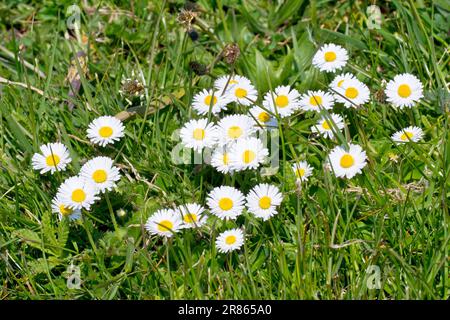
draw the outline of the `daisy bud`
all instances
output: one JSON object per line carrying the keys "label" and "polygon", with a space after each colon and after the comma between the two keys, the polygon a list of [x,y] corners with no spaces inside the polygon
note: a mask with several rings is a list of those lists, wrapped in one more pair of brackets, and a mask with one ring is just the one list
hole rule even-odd
{"label": "daisy bud", "polygon": [[221,54],[225,61],[229,64],[234,64],[238,58],[240,54],[240,50],[237,44],[234,43],[226,45]]}
{"label": "daisy bud", "polygon": [[198,62],[194,61],[191,61],[189,64],[189,69],[195,73],[195,74],[200,76],[205,75],[209,73],[209,70],[207,66]]}
{"label": "daisy bud", "polygon": [[191,10],[188,10],[184,9],[178,14],[177,19],[178,23],[188,29],[191,27],[192,23],[194,23],[196,16],[197,18],[197,13]]}
{"label": "daisy bud", "polygon": [[123,209],[122,208],[116,211],[116,215],[120,218],[122,218],[126,216],[127,212]]}
{"label": "daisy bud", "polygon": [[199,36],[198,32],[193,28],[191,28],[188,30],[188,34],[192,41],[194,41],[198,40]]}

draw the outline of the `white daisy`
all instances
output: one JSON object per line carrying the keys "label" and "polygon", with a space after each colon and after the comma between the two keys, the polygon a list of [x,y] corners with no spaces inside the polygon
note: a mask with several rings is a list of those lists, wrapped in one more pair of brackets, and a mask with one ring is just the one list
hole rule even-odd
{"label": "white daisy", "polygon": [[299,101],[300,95],[296,89],[292,89],[288,86],[278,86],[274,92],[268,92],[265,96],[263,102],[263,106],[274,114],[276,115],[278,113],[281,118],[286,117],[292,114],[296,110],[300,107]]}
{"label": "white daisy", "polygon": [[224,92],[230,88],[230,86],[235,85],[239,83],[239,78],[244,78],[248,80],[247,78],[236,75],[232,76],[228,75],[224,75],[217,78],[214,82],[214,88],[220,93]]}
{"label": "white daisy", "polygon": [[313,169],[306,161],[301,161],[292,165],[292,169],[298,181],[303,182],[308,181],[308,178],[311,176]]}
{"label": "white daisy", "polygon": [[242,230],[237,228],[229,230],[228,230],[222,233],[217,237],[216,242],[216,247],[220,253],[225,253],[240,249],[244,242],[244,235]]}
{"label": "white daisy", "polygon": [[233,170],[237,171],[241,171],[247,169],[256,169],[260,164],[264,162],[269,153],[267,148],[265,148],[261,140],[254,137],[250,137],[250,138],[238,140],[236,143],[231,146],[230,155],[230,163]]}
{"label": "white daisy", "polygon": [[179,205],[178,210],[181,216],[182,222],[182,228],[191,228],[200,227],[204,225],[207,221],[207,217],[204,212],[205,208],[195,203],[190,203],[183,205]]}
{"label": "white daisy", "polygon": [[235,141],[252,136],[256,130],[254,127],[253,119],[249,116],[245,115],[237,114],[235,115],[230,115],[223,118],[217,123],[218,131],[217,136],[218,134],[219,143],[222,145],[228,144]]}
{"label": "white daisy", "polygon": [[238,75],[231,77],[226,75],[219,78],[215,81],[215,87],[219,93],[225,92],[224,93],[231,101],[236,102],[245,106],[251,105],[256,101],[258,96],[258,92],[252,84],[249,79]]}
{"label": "white daisy", "polygon": [[333,90],[337,90],[336,89],[341,87],[345,81],[349,80],[353,80],[357,78],[352,74],[350,73],[344,73],[336,76],[335,77],[331,83],[330,82],[329,88]]}
{"label": "white daisy", "polygon": [[65,207],[76,210],[78,209],[85,208],[86,210],[90,210],[91,205],[98,199],[96,187],[91,181],[85,179],[78,176],[74,176],[67,179],[62,183],[58,190],[58,194],[60,194],[60,199],[63,203]]}
{"label": "white daisy", "polygon": [[40,149],[42,154],[38,153],[35,153],[32,158],[32,165],[35,170],[40,170],[41,175],[42,174],[50,171],[52,175],[55,171],[65,171],[67,164],[71,162],[69,152],[65,145],[61,143],[49,143],[41,146]]}
{"label": "white daisy", "polygon": [[345,107],[349,108],[352,107],[358,107],[368,102],[370,97],[370,92],[368,88],[365,84],[360,81],[356,79],[349,79],[344,81],[340,87],[335,88],[336,93],[334,95],[337,102],[343,103]]}
{"label": "white daisy", "polygon": [[233,169],[230,164],[229,155],[229,151],[230,147],[222,146],[218,146],[213,152],[211,159],[211,165],[218,171],[224,174],[233,172]]}
{"label": "white daisy", "polygon": [[283,198],[280,192],[279,188],[273,185],[265,184],[259,184],[254,187],[248,194],[246,197],[246,204],[248,211],[255,215],[256,217],[261,218],[265,221],[278,213],[277,208],[281,203]]}
{"label": "white daisy", "polygon": [[309,90],[306,94],[302,95],[300,102],[300,106],[303,110],[308,111],[314,111],[318,112],[324,109],[332,109],[334,102],[334,96],[329,93],[320,90],[318,91],[311,91]]}
{"label": "white daisy", "polygon": [[184,125],[180,132],[180,136],[183,144],[186,147],[192,148],[196,151],[201,152],[204,147],[212,148],[216,144],[217,140],[217,130],[216,126],[212,122],[208,123],[208,119],[199,119],[197,120],[191,120]]}
{"label": "white daisy", "polygon": [[57,213],[60,220],[64,219],[62,218],[67,218],[72,221],[72,220],[76,220],[81,218],[81,210],[77,209],[72,209],[65,206],[63,201],[62,200],[61,194],[57,194],[52,200],[52,211],[53,213]]}
{"label": "white daisy", "polygon": [[398,144],[409,142],[416,142],[420,141],[423,137],[424,134],[422,129],[418,127],[414,126],[410,126],[408,127],[403,129],[397,132],[392,135],[392,140]]}
{"label": "white daisy", "polygon": [[116,141],[119,141],[124,135],[124,126],[120,120],[112,116],[101,116],[90,123],[87,130],[87,136],[93,144],[97,144],[103,147],[108,144],[112,144]]}
{"label": "white daisy", "polygon": [[268,112],[262,108],[258,106],[254,106],[248,111],[251,115],[254,122],[255,128],[260,131],[269,128],[277,128],[278,126],[278,122],[276,118]]}
{"label": "white daisy", "polygon": [[420,80],[415,76],[411,74],[406,73],[395,76],[393,80],[389,81],[386,87],[385,92],[387,101],[393,104],[393,106],[401,109],[405,107],[411,107],[423,97],[423,86]]}
{"label": "white daisy", "polygon": [[[311,131],[315,133],[318,133],[324,136],[329,138],[333,138],[334,136],[334,132],[336,132],[336,130],[341,131],[344,127],[344,120],[342,116],[335,114],[330,113],[328,117],[321,117],[315,125],[311,127]],[[331,122],[330,120],[330,116],[331,118]]]}
{"label": "white daisy", "polygon": [[221,92],[203,89],[202,91],[198,93],[193,97],[193,101],[192,106],[197,112],[197,113],[201,115],[205,115],[209,113],[211,108],[211,113],[215,115],[221,111],[226,109],[227,104],[231,102],[225,95],[221,95]]}
{"label": "white daisy", "polygon": [[361,173],[363,168],[367,165],[367,159],[366,152],[358,145],[353,144],[349,144],[348,150],[338,146],[333,149],[328,156],[331,167],[337,177],[342,177],[351,178],[357,174]]}
{"label": "white daisy", "polygon": [[347,50],[342,47],[338,45],[332,44],[325,44],[320,48],[314,56],[312,62],[315,67],[319,68],[320,71],[334,72],[342,68],[346,65],[348,59],[348,55]]}
{"label": "white daisy", "polygon": [[79,176],[91,182],[95,185],[97,192],[104,192],[107,190],[112,190],[116,185],[116,181],[120,180],[120,176],[119,169],[113,165],[113,161],[110,157],[100,156],[92,159],[85,163],[82,167]]}
{"label": "white daisy", "polygon": [[244,206],[244,196],[241,191],[235,188],[227,186],[215,187],[208,195],[207,204],[211,213],[216,216],[223,220],[228,219],[235,220],[240,214],[241,216]]}
{"label": "white daisy", "polygon": [[149,217],[144,227],[150,234],[154,235],[158,235],[168,237],[172,237],[174,233],[178,232],[182,227],[182,221],[179,214],[174,211],[175,210],[169,209],[161,209],[156,211],[153,215]]}

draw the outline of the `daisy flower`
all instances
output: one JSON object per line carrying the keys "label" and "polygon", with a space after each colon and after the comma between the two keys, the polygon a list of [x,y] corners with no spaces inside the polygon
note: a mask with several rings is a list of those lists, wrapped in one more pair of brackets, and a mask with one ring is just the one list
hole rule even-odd
{"label": "daisy flower", "polygon": [[407,142],[417,142],[422,139],[424,134],[422,129],[418,127],[414,126],[410,126],[408,127],[403,129],[397,132],[392,135],[392,140],[398,144],[404,143]]}
{"label": "daisy flower", "polygon": [[339,88],[343,85],[345,81],[351,80],[355,80],[356,78],[353,74],[349,73],[343,73],[345,74],[340,74],[336,76],[330,84],[329,87],[330,89],[337,90],[337,88]]}
{"label": "daisy flower", "polygon": [[90,123],[87,130],[87,136],[93,144],[97,144],[103,147],[108,144],[112,144],[116,141],[119,141],[124,135],[124,126],[120,120],[112,116],[101,116]]}
{"label": "daisy flower", "polygon": [[120,176],[119,169],[113,165],[113,161],[110,157],[100,156],[92,159],[85,163],[82,167],[79,176],[93,183],[96,188],[97,192],[104,192],[107,190],[111,190],[116,186],[115,182],[120,180]]}
{"label": "daisy flower", "polygon": [[299,108],[299,101],[300,95],[296,89],[292,89],[288,86],[278,86],[274,92],[268,92],[265,96],[263,102],[263,106],[274,114],[279,114],[281,118],[291,115],[295,110]]}
{"label": "daisy flower", "polygon": [[222,233],[217,237],[216,242],[216,247],[220,253],[225,253],[240,249],[244,242],[244,235],[242,230],[237,228],[229,230],[228,230]]}
{"label": "daisy flower", "polygon": [[172,237],[175,232],[179,231],[182,227],[182,221],[179,214],[174,211],[175,210],[169,209],[161,209],[156,211],[153,215],[149,217],[144,227],[150,234],[154,235],[158,235],[168,237]]}
{"label": "daisy flower", "polygon": [[334,102],[334,97],[329,93],[320,90],[318,91],[310,91],[310,89],[307,93],[302,96],[300,102],[300,106],[303,110],[308,111],[314,111],[318,112],[322,109],[332,109]]}
{"label": "daisy flower", "polygon": [[203,89],[202,91],[198,93],[193,97],[193,101],[192,106],[197,112],[197,113],[201,115],[205,115],[209,113],[211,108],[211,113],[215,115],[221,111],[226,109],[227,104],[231,102],[228,98],[217,91]]}
{"label": "daisy flower", "polygon": [[319,68],[320,71],[334,72],[342,68],[346,65],[348,59],[348,55],[347,50],[342,47],[338,45],[332,44],[325,44],[317,51],[313,58],[312,62],[315,67]]}
{"label": "daisy flower", "polygon": [[211,159],[211,165],[218,171],[225,174],[233,172],[233,170],[230,164],[228,148],[226,147],[219,146],[213,151]]}
{"label": "daisy flower", "polygon": [[262,108],[258,106],[253,106],[249,111],[249,112],[252,116],[254,123],[255,128],[259,131],[264,130],[268,128],[276,128],[278,127],[278,123],[277,119],[268,112]]}
{"label": "daisy flower", "polygon": [[335,87],[336,94],[334,95],[337,102],[343,103],[345,107],[349,108],[352,107],[358,107],[364,104],[369,101],[370,92],[368,88],[365,84],[360,81],[356,79],[349,79],[344,81],[340,87]]}
{"label": "daisy flower", "polygon": [[214,86],[221,94],[223,91],[230,101],[236,102],[245,106],[249,106],[254,103],[257,99],[258,95],[257,91],[250,81],[250,80],[242,76],[236,75],[230,78],[230,77],[226,75],[221,77],[216,80]]}
{"label": "daisy flower", "polygon": [[67,218],[72,221],[72,220],[76,220],[81,218],[81,210],[77,209],[72,209],[65,206],[61,196],[62,195],[58,194],[52,199],[52,204],[51,208],[53,213],[57,213],[60,220],[64,219],[62,218]]}
{"label": "daisy flower", "polygon": [[209,208],[211,213],[223,220],[228,219],[235,220],[240,214],[241,216],[244,206],[244,196],[241,191],[235,188],[227,186],[221,186],[213,189],[209,194],[207,200],[207,204]]}
{"label": "daisy flower", "polygon": [[203,148],[208,147],[212,147],[216,144],[217,138],[217,131],[216,127],[212,122],[208,123],[208,119],[204,118],[206,119],[191,120],[184,125],[180,132],[180,136],[183,144],[185,147],[192,148],[197,152],[201,152]]}
{"label": "daisy flower", "polygon": [[201,227],[206,223],[207,217],[204,213],[205,208],[195,203],[190,203],[183,205],[179,205],[178,210],[182,218],[182,228],[190,228]]}
{"label": "daisy flower", "polygon": [[64,144],[60,143],[50,143],[41,146],[40,149],[42,154],[38,153],[35,153],[32,158],[32,165],[34,170],[40,170],[41,175],[42,174],[50,171],[52,175],[55,171],[65,171],[67,164],[71,162],[71,159],[68,150]]}
{"label": "daisy flower", "polygon": [[248,194],[246,198],[246,205],[249,212],[253,213],[256,217],[261,218],[265,221],[278,213],[277,208],[281,203],[283,198],[280,192],[279,188],[273,185],[265,184],[259,184],[252,189]]}
{"label": "daisy flower", "polygon": [[58,190],[58,194],[60,194],[60,199],[65,207],[76,210],[83,208],[89,211],[91,206],[96,200],[100,199],[97,196],[97,187],[90,181],[78,176],[74,176],[67,179],[62,183]]}
{"label": "daisy flower", "polygon": [[387,101],[393,104],[393,106],[401,109],[405,107],[411,107],[423,97],[423,86],[419,79],[415,76],[411,74],[406,73],[395,76],[393,80],[389,81],[386,86],[385,92]]}
{"label": "daisy flower", "polygon": [[313,169],[306,161],[301,161],[292,165],[292,169],[296,177],[297,181],[304,182],[308,181],[308,178],[311,176]]}
{"label": "daisy flower", "polygon": [[239,83],[240,78],[243,78],[248,80],[247,78],[236,75],[232,76],[228,75],[224,75],[217,78],[214,82],[214,88],[220,93],[229,89],[231,85],[235,85]]}
{"label": "daisy flower", "polygon": [[240,139],[249,137],[254,134],[256,130],[254,127],[253,119],[250,116],[237,114],[235,115],[230,115],[223,118],[219,121],[217,125],[218,129],[218,133],[217,133],[220,144],[223,145],[236,141]]}
{"label": "daisy flower", "polygon": [[366,152],[358,145],[353,144],[349,144],[349,149],[347,150],[339,146],[335,147],[330,153],[328,157],[332,168],[336,176],[343,178],[343,177],[350,178],[354,177],[357,174],[361,173],[363,168],[367,165],[367,159]]}
{"label": "daisy flower", "polygon": [[[318,133],[328,138],[333,138],[334,134],[333,130],[336,130],[336,126],[338,131],[341,131],[344,127],[344,120],[342,116],[335,114],[330,113],[328,119],[325,117],[321,117],[315,125],[311,127],[311,131],[315,133]],[[329,119],[329,118],[331,117],[331,123]]]}
{"label": "daisy flower", "polygon": [[232,168],[237,171],[241,171],[247,169],[255,169],[262,163],[268,155],[268,149],[264,147],[262,141],[254,137],[249,138],[240,140],[231,146],[230,155],[230,163]]}

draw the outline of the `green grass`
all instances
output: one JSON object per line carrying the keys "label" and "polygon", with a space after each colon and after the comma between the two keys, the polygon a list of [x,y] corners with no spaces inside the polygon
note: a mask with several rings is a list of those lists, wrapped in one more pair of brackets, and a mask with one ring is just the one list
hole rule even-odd
{"label": "green grass", "polygon": [[[381,3],[384,17],[381,30],[368,30],[364,13],[370,1],[242,1],[234,0],[198,1],[202,11],[195,25],[200,38],[193,42],[175,19],[184,2],[178,1],[101,1],[90,7],[81,7],[81,34],[89,40],[86,47],[67,34],[66,9],[73,1],[10,1],[0,3],[0,77],[13,82],[0,88],[0,299],[349,299],[447,299],[449,295],[449,250],[450,148],[448,76],[450,58],[448,40],[449,4],[445,1],[393,1]],[[216,76],[234,71],[251,79],[261,95],[280,84],[291,85],[301,91],[326,88],[332,77],[311,67],[311,57],[320,45],[329,41],[343,45],[352,55],[346,68],[369,86],[372,94],[370,103],[358,110],[334,108],[348,119],[343,139],[360,144],[367,152],[370,161],[363,173],[350,180],[340,180],[322,169],[325,157],[337,142],[313,137],[309,129],[318,116],[302,112],[281,121],[280,168],[276,175],[264,177],[255,172],[241,173],[231,180],[207,165],[175,165],[170,155],[177,142],[172,133],[196,114],[190,107],[193,94],[211,85]],[[265,223],[246,213],[235,222],[211,222],[205,229],[186,231],[167,241],[148,235],[142,227],[146,220],[158,208],[193,201],[204,203],[208,190],[223,184],[233,184],[245,192],[260,181],[278,184],[286,195],[279,214]],[[115,159],[124,174],[116,190],[104,197],[77,223],[60,222],[50,209],[51,200],[62,180],[77,173],[83,162],[102,153]],[[99,115],[116,115],[128,107],[119,93],[122,77],[130,77],[132,72],[142,73],[147,85],[142,112],[125,120],[126,137],[112,147],[96,148],[86,138],[87,124]],[[401,72],[412,72],[424,83],[425,98],[412,110],[396,111],[383,100],[383,82]],[[31,158],[41,144],[59,140],[69,147],[73,160],[67,171],[43,176],[31,168]],[[244,226],[248,238],[243,249],[228,255],[217,253],[213,242],[218,233],[233,226]],[[73,54],[82,48],[88,55],[88,73],[81,77],[81,91],[73,98],[69,97],[69,85],[65,80]],[[421,143],[396,147],[389,138],[393,132],[410,125],[421,126],[427,135]],[[305,158],[314,168],[314,176],[298,191],[289,164]],[[234,66],[217,58],[226,43],[238,43],[242,54]],[[67,289],[67,268],[72,263],[81,268],[81,289]],[[368,266],[380,266],[382,289],[367,289]],[[209,75],[197,76],[188,67],[193,60],[211,67]],[[76,108],[69,112],[66,101],[70,100]],[[398,154],[398,162],[390,161],[390,154]],[[81,64],[74,63],[73,70],[81,71]]]}

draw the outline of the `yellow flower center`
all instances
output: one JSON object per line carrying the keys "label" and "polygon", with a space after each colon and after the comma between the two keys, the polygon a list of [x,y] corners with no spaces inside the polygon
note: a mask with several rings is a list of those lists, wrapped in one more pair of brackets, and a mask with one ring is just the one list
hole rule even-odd
{"label": "yellow flower center", "polygon": [[83,202],[86,198],[86,193],[81,189],[75,189],[72,193],[72,197],[71,197],[73,201],[79,203]]}
{"label": "yellow flower center", "polygon": [[341,87],[344,81],[344,79],[343,79],[341,80],[337,83],[338,88],[339,87]]}
{"label": "yellow flower center", "polygon": [[246,90],[242,88],[237,88],[235,91],[235,96],[238,98],[243,98],[247,96],[247,90]]}
{"label": "yellow flower center", "polygon": [[270,208],[271,204],[271,198],[267,196],[263,196],[259,201],[259,205],[261,209],[266,209]]}
{"label": "yellow flower center", "polygon": [[406,84],[403,84],[398,87],[398,93],[400,97],[405,98],[409,97],[411,94],[411,90],[410,86]]}
{"label": "yellow flower center", "polygon": [[265,123],[266,122],[270,120],[270,116],[269,113],[262,111],[264,112],[261,112],[258,116],[258,120]]}
{"label": "yellow flower center", "polygon": [[227,153],[224,153],[223,156],[223,163],[226,165],[228,165],[229,161],[229,157]]}
{"label": "yellow flower center", "polygon": [[200,128],[198,128],[193,131],[193,138],[196,140],[203,140],[205,136],[205,130]]}
{"label": "yellow flower center", "polygon": [[231,126],[228,130],[228,134],[229,138],[236,139],[240,137],[242,135],[243,131],[239,126]]}
{"label": "yellow flower center", "polygon": [[101,169],[94,171],[92,175],[92,179],[97,183],[102,183],[106,181],[107,179],[107,174],[105,170]]}
{"label": "yellow flower center", "polygon": [[233,206],[233,201],[229,198],[228,197],[224,197],[219,200],[219,206],[222,210],[226,211],[230,210]]}
{"label": "yellow flower center", "polygon": [[159,231],[164,232],[170,231],[173,227],[173,223],[171,221],[167,220],[164,220],[159,222],[157,227]]}
{"label": "yellow flower center", "polygon": [[353,99],[357,97],[359,93],[357,89],[353,87],[348,87],[350,88],[347,88],[345,92],[345,96],[350,99]]}
{"label": "yellow flower center", "polygon": [[234,235],[230,235],[226,237],[225,241],[227,245],[231,245],[235,243],[237,239],[236,238]]}
{"label": "yellow flower center", "polygon": [[402,141],[406,141],[412,138],[413,137],[413,133],[411,132],[406,132],[402,134],[400,138]]}
{"label": "yellow flower center", "polygon": [[212,101],[212,105],[215,105],[217,102],[217,98],[216,96],[212,97],[213,96],[209,95],[205,97],[204,101],[205,105],[209,106],[211,105],[211,101]]}
{"label": "yellow flower center", "polygon": [[193,223],[198,221],[197,216],[197,215],[193,213],[189,213],[185,215],[184,216],[183,218],[184,222],[189,223]]}
{"label": "yellow flower center", "polygon": [[256,153],[254,151],[250,150],[245,150],[242,156],[243,160],[244,163],[248,164],[252,162],[256,157]]}
{"label": "yellow flower center", "polygon": [[325,60],[325,61],[329,62],[333,62],[336,58],[336,53],[332,51],[327,51],[329,52],[326,52],[324,56]]}
{"label": "yellow flower center", "polygon": [[275,103],[277,107],[282,108],[286,107],[289,103],[289,101],[288,97],[284,95],[279,95],[281,96],[277,96],[275,100]]}
{"label": "yellow flower center", "polygon": [[310,99],[310,104],[313,106],[317,106],[322,104],[322,97],[320,96],[311,96]]}
{"label": "yellow flower center", "polygon": [[47,166],[51,166],[56,167],[60,162],[60,158],[59,156],[55,154],[52,154],[46,157],[46,162]]}
{"label": "yellow flower center", "polygon": [[325,120],[322,124],[323,129],[328,130],[330,130],[330,126],[328,122],[328,121]]}
{"label": "yellow flower center", "polygon": [[353,166],[354,162],[354,160],[353,156],[349,154],[346,154],[342,156],[340,162],[341,167],[345,168],[349,168]]}
{"label": "yellow flower center", "polygon": [[303,177],[305,174],[305,169],[301,168],[299,169],[297,169],[296,172],[297,177]]}
{"label": "yellow flower center", "polygon": [[59,209],[60,213],[64,216],[68,216],[72,214],[73,210],[73,209],[65,207],[65,206],[61,204],[59,207]]}
{"label": "yellow flower center", "polygon": [[111,136],[113,134],[113,130],[112,128],[108,126],[103,126],[105,127],[101,127],[99,131],[99,135],[103,138],[107,138]]}

